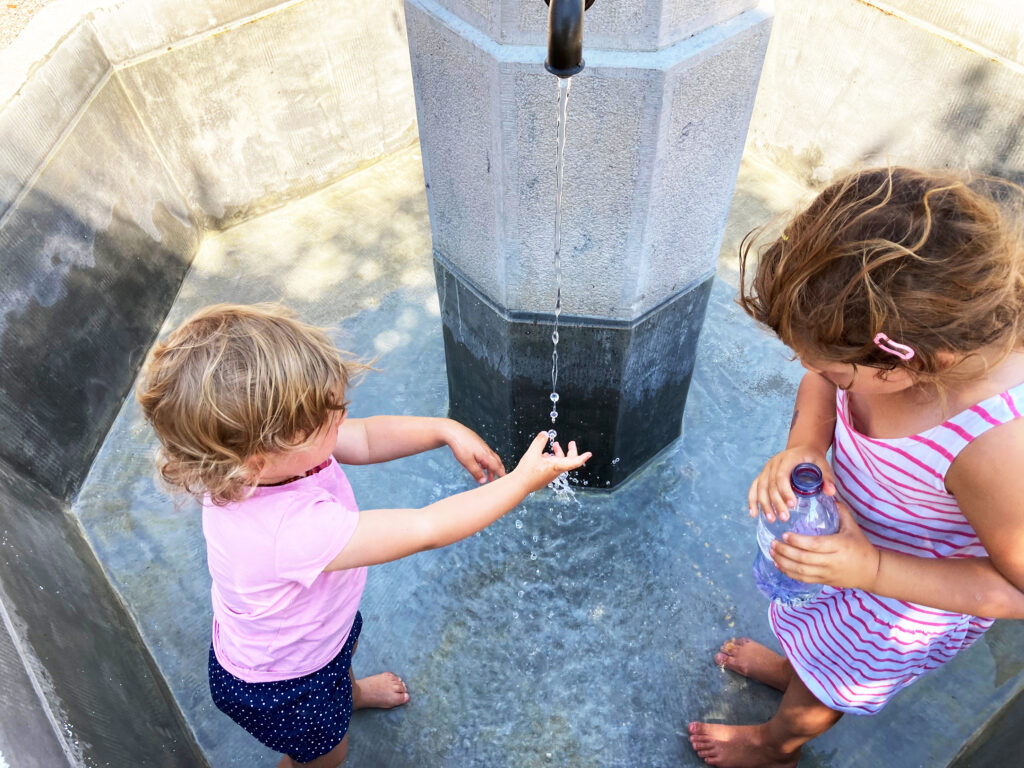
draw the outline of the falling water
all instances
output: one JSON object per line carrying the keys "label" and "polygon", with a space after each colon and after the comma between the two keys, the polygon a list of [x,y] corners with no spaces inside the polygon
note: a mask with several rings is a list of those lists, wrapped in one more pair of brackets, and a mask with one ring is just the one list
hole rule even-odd
{"label": "falling water", "polygon": [[[568,100],[571,83],[571,78],[558,78],[558,107],[556,129],[557,140],[554,245],[555,300],[554,319],[554,326],[551,338],[553,343],[551,374],[551,392],[549,396],[552,403],[550,417],[553,426],[557,419],[559,396],[557,389],[558,379],[558,360],[559,320],[561,312],[561,295],[562,277],[560,256],[563,183],[564,169],[564,154]],[[549,485],[560,498],[574,497],[574,493],[568,482],[568,473],[563,473]],[[548,439],[553,442],[558,434],[553,427],[548,432]]]}
{"label": "falling water", "polygon": [[[562,278],[560,254],[561,246],[561,230],[565,140],[568,99],[572,78],[558,78],[558,108],[556,128],[557,139],[554,244],[555,299],[554,326],[551,338],[553,344],[551,374],[552,384],[550,396],[552,407],[550,415],[553,426],[558,416],[557,404],[560,396],[557,391],[558,365],[559,322],[561,311],[561,294]],[[548,433],[549,439],[554,440],[558,434],[552,428]]]}

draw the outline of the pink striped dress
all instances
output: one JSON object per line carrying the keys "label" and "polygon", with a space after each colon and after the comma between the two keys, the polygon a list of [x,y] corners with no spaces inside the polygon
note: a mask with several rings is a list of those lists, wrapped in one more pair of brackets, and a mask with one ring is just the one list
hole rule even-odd
{"label": "pink striped dress", "polygon": [[[825,587],[817,598],[803,606],[787,606],[773,601],[769,614],[772,627],[796,673],[820,701],[837,711],[874,715],[894,694],[924,673],[941,666],[980,637],[995,620],[944,611],[852,589]],[[852,424],[847,393],[837,392],[837,420],[832,451],[838,496],[849,505],[863,531],[877,548],[924,557],[975,557],[987,554],[944,483],[945,475],[956,456],[972,440],[991,428],[1020,417],[1024,407],[1024,383],[967,409],[938,426],[908,438],[874,439],[857,432]]]}

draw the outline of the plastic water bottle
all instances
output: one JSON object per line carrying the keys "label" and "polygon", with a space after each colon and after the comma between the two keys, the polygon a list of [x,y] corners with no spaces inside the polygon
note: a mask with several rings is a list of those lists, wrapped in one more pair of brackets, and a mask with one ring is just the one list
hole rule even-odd
{"label": "plastic water bottle", "polygon": [[780,538],[787,531],[805,535],[825,535],[837,533],[839,524],[838,513],[834,499],[822,493],[823,477],[820,469],[813,463],[801,463],[794,468],[791,474],[791,485],[797,500],[797,506],[789,511],[789,518],[786,522],[776,518],[776,522],[770,524],[762,514],[758,519],[757,538],[759,549],[753,567],[754,580],[760,591],[770,598],[789,604],[798,604],[810,600],[820,592],[822,585],[801,582],[790,578],[776,568],[770,556],[770,546],[772,541]]}

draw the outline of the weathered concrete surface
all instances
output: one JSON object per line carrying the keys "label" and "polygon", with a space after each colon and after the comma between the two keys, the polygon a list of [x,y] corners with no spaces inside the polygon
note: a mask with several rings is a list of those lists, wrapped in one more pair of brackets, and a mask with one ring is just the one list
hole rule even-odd
{"label": "weathered concrete surface", "polygon": [[8,275],[0,285],[0,435],[0,455],[60,496],[73,495],[193,255],[200,227],[227,225],[306,193],[415,140],[415,116],[401,7],[397,0],[372,6],[352,2],[216,0],[201,7],[171,3],[130,3],[119,0],[77,0],[44,9],[13,47],[0,53],[0,242]]}
{"label": "weathered concrete surface", "polygon": [[[18,651],[19,640],[4,623],[0,630],[0,677],[4,682],[4,695],[0,700],[0,766],[20,765],[29,768],[50,768],[66,764],[68,760],[49,715],[38,695],[28,672],[23,653]],[[1,610],[6,610],[5,601],[0,597]]]}
{"label": "weathered concrete surface", "polygon": [[796,0],[776,0],[776,18],[748,138],[749,146],[799,175],[819,183],[830,180],[837,171],[852,165],[882,163],[963,167],[1024,179],[1024,127],[1019,116],[1024,112],[1024,51],[1021,47],[1024,5],[1016,2],[917,2],[869,3],[862,0],[840,0],[828,3],[807,3]]}
{"label": "weathered concrete surface", "polygon": [[[800,368],[783,347],[754,325],[735,305],[731,254],[726,253],[701,340],[682,437],[613,494],[582,494],[565,504],[542,492],[477,536],[448,548],[372,569],[362,607],[367,626],[354,665],[359,676],[393,668],[409,683],[413,701],[397,711],[356,713],[351,730],[350,763],[361,768],[407,766],[699,766],[684,733],[689,719],[755,722],[772,714],[779,694],[716,668],[710,658],[722,640],[736,634],[768,639],[767,608],[749,578],[755,535],[744,506],[747,483],[784,438]],[[409,151],[333,187],[205,242],[168,321],[172,325],[206,302],[284,299],[313,322],[338,324],[338,342],[361,356],[379,356],[377,367],[353,393],[353,416],[396,412],[442,416],[447,408],[441,331],[431,273],[430,237],[417,155]],[[205,661],[209,640],[209,586],[197,507],[188,502],[175,506],[155,485],[149,456],[155,444],[131,400],[125,404],[74,509],[213,766],[272,765],[275,758],[213,708],[206,690]],[[1024,685],[1024,625],[1001,621],[976,647],[902,694],[877,718],[848,718],[806,749],[802,767],[945,766],[978,728]],[[420,506],[473,484],[445,450],[388,464],[347,469],[362,507]],[[752,226],[797,202],[806,191],[764,165],[744,165],[725,241],[733,243]]]}
{"label": "weathered concrete surface", "polygon": [[[183,187],[184,196],[205,227],[222,228],[320,188],[334,180],[416,140],[415,115],[408,53],[400,0],[368,4],[354,0],[304,0],[264,9],[265,2],[227,3],[231,10],[263,11],[190,38],[154,56],[141,56],[119,65],[119,74],[171,173]],[[192,28],[174,16],[165,22],[178,35]],[[128,4],[123,10],[146,31],[143,13]],[[109,17],[103,30],[112,35],[124,20],[118,12],[117,27]]]}
{"label": "weathered concrete surface", "polygon": [[1024,690],[1021,690],[995,717],[975,733],[965,747],[950,764],[950,768],[1001,768],[1018,763],[1024,750],[1024,735],[1021,734],[1020,725],[1024,720]]}
{"label": "weathered concrete surface", "polygon": [[[689,2],[674,0],[643,0],[632,2],[603,0],[593,5],[585,17],[585,41],[588,46],[607,49],[651,51],[666,47],[756,6],[759,0],[696,0]],[[506,44],[533,46],[546,41],[548,5],[542,0],[438,0],[438,4],[497,41]]]}
{"label": "weathered concrete surface", "polygon": [[[67,37],[52,56],[42,58],[31,76],[21,79],[12,76],[3,82],[0,92],[0,138],[0,220],[6,214],[26,185],[45,162],[62,134],[93,98],[109,77],[110,64],[99,45],[93,32],[87,25],[79,24],[72,28]],[[6,52],[0,60],[6,64],[12,61],[17,52]]]}
{"label": "weathered concrete surface", "polygon": [[149,54],[158,55],[168,49],[185,45],[197,38],[208,36],[216,30],[223,32],[226,27],[246,21],[254,21],[282,6],[295,5],[295,0],[207,0],[201,2],[183,3],[172,0],[146,0],[142,3],[120,0],[106,0],[90,14],[91,23],[108,57],[114,62],[122,64]]}
{"label": "weathered concrete surface", "polygon": [[880,8],[903,14],[915,23],[934,26],[951,38],[959,38],[1024,66],[1024,41],[1020,25],[1021,8],[1018,0],[972,0],[968,2],[956,2],[952,0],[888,0],[876,5]]}
{"label": "weathered concrete surface", "polygon": [[112,589],[67,504],[0,465],[0,615],[3,625],[1,644],[4,692],[0,709],[0,747],[9,766],[33,768],[112,766],[147,766],[167,768],[201,768],[206,764],[124,607]]}
{"label": "weathered concrete surface", "polygon": [[[65,498],[76,490],[129,387],[143,355],[174,296],[198,240],[188,209],[157,157],[125,93],[116,80],[105,78],[74,117],[75,129],[48,153],[39,175],[28,178],[21,194],[0,218],[0,250],[4,255],[4,276],[0,288],[0,457],[57,495]],[[30,123],[5,123],[0,140],[14,158],[30,157],[36,152]],[[40,125],[47,125],[48,105],[39,100],[19,111],[24,119],[32,107]],[[57,70],[74,70],[82,58],[74,49]],[[6,165],[4,176],[22,178],[20,166]]]}
{"label": "weathered concrete surface", "polygon": [[[713,271],[769,31],[770,15],[756,6],[661,51],[602,50],[585,38],[586,70],[573,78],[568,111],[562,229],[562,266],[566,280],[582,288],[563,298],[565,313],[631,321]],[[489,299],[510,311],[552,312],[556,80],[539,66],[545,57],[543,26],[533,38],[534,45],[502,45],[431,0],[408,0],[406,7],[435,249]],[[622,5],[640,9],[641,2]]]}

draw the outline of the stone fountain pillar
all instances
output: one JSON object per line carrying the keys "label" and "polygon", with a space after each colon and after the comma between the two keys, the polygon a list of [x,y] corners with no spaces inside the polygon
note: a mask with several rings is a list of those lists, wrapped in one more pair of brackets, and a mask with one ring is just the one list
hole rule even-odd
{"label": "stone fountain pillar", "polygon": [[[575,439],[595,455],[582,477],[593,488],[613,488],[678,436],[700,331],[769,34],[771,7],[751,0],[597,0],[585,14],[584,70],[572,78],[568,109],[561,260],[563,275],[559,352],[559,440]],[[511,466],[538,430],[550,428],[551,359],[555,293],[553,253],[557,79],[545,70],[547,10],[544,0],[406,0],[405,4],[450,390],[450,415],[479,431]]]}

